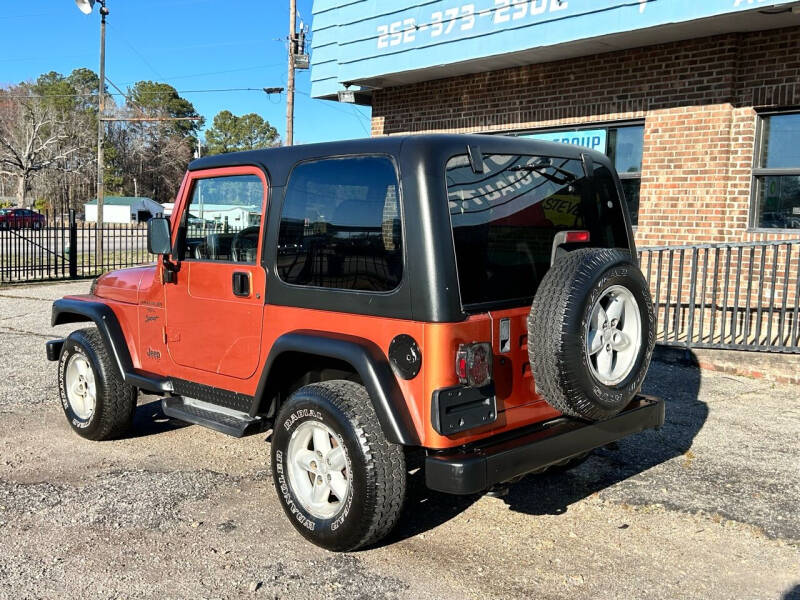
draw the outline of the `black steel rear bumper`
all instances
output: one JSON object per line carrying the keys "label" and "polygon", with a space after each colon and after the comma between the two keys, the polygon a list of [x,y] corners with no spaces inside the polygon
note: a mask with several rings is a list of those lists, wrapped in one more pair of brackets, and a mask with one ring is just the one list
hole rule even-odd
{"label": "black steel rear bumper", "polygon": [[481,492],[494,485],[563,461],[641,431],[662,426],[665,419],[665,408],[663,400],[640,395],[623,412],[612,418],[601,422],[589,423],[567,418],[560,418],[532,429],[527,429],[510,438],[493,439],[486,443],[453,452],[430,455],[426,457],[425,469],[426,483],[430,489],[453,494],[469,494]]}

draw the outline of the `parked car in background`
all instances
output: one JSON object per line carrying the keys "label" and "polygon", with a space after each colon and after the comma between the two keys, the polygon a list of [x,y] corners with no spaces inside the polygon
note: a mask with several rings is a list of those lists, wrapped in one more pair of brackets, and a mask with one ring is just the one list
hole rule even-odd
{"label": "parked car in background", "polygon": [[9,208],[7,209],[0,209],[0,229],[40,229],[45,226],[46,222],[45,216],[32,210],[20,208]]}

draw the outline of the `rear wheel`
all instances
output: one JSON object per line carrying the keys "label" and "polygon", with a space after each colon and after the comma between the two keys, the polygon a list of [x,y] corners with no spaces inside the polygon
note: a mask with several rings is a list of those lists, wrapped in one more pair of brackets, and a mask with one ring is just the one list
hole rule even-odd
{"label": "rear wheel", "polygon": [[59,363],[59,391],[63,410],[72,429],[82,437],[97,441],[120,437],[130,429],[136,407],[137,389],[124,383],[99,332],[94,327],[75,331],[68,336],[64,344]]}
{"label": "rear wheel", "polygon": [[308,385],[296,391],[282,407],[276,420],[271,449],[273,476],[277,493],[285,512],[298,532],[314,544],[333,551],[350,551],[377,542],[391,531],[398,519],[404,499],[406,486],[406,471],[403,449],[385,439],[366,390],[357,383],[341,380]]}

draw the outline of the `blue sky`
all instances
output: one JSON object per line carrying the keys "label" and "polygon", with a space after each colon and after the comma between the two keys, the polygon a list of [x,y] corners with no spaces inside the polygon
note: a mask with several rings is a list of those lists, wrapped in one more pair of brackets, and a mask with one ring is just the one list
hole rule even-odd
{"label": "blue sky", "polygon": [[[287,74],[285,38],[288,34],[288,0],[107,0],[110,13],[108,20],[106,72],[111,81],[123,89],[138,80],[147,79],[167,82],[177,88],[209,122],[218,111],[226,109],[238,115],[251,112],[260,114],[278,129],[283,137],[285,130],[285,95],[269,97],[261,91],[207,92],[190,91],[242,88],[285,87]],[[35,79],[39,74],[53,70],[66,74],[78,67],[89,67],[97,72],[99,57],[99,14],[83,15],[72,0],[40,0],[36,2],[15,2],[4,0],[0,20],[0,85]],[[311,99],[309,71],[297,71],[297,93],[295,103],[295,144],[369,136],[369,108]],[[298,11],[310,26],[312,0],[298,0]]]}

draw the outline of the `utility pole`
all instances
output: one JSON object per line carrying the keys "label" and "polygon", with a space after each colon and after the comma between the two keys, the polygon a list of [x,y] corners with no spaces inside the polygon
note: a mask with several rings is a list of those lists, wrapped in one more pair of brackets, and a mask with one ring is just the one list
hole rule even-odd
{"label": "utility pole", "polygon": [[293,145],[294,98],[295,94],[295,55],[297,51],[296,10],[296,0],[290,0],[290,20],[288,62],[287,95],[286,134],[285,144],[289,146]]}

